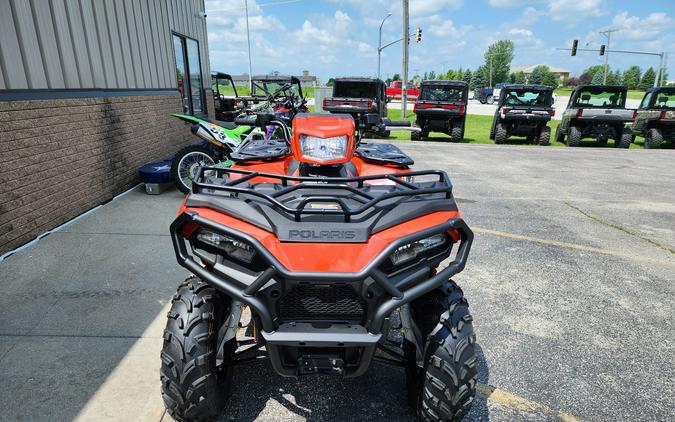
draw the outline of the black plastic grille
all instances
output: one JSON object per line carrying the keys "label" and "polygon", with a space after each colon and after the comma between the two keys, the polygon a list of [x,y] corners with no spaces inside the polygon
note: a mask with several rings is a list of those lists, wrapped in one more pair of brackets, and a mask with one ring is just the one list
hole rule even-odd
{"label": "black plastic grille", "polygon": [[362,320],[364,316],[366,307],[364,302],[349,285],[340,284],[322,285],[299,284],[292,287],[281,300],[280,313],[283,320]]}

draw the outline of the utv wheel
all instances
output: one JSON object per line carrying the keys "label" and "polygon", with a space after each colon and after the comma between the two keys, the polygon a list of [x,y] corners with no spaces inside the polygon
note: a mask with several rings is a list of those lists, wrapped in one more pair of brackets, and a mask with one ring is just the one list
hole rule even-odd
{"label": "utv wheel", "polygon": [[634,139],[634,136],[629,129],[625,129],[622,133],[620,138],[618,142],[615,141],[615,146],[618,148],[623,148],[625,149],[629,148]]}
{"label": "utv wheel", "polygon": [[661,131],[653,128],[648,130],[645,135],[645,141],[644,146],[648,149],[659,148],[663,141],[663,136]]}
{"label": "utv wheel", "polygon": [[453,127],[450,134],[451,138],[451,142],[453,142],[458,143],[462,141],[464,137],[464,128],[459,126],[454,126],[456,127]]}
{"label": "utv wheel", "polygon": [[225,344],[225,356],[219,366],[217,363],[218,331],[224,320],[229,301],[219,294],[214,288],[195,277],[190,277],[180,285],[172,300],[172,306],[167,315],[167,324],[163,336],[164,340],[161,355],[161,370],[160,375],[162,396],[168,413],[177,421],[205,421],[214,419],[218,416],[225,402],[229,387],[231,372],[228,363],[234,351],[234,343]]}
{"label": "utv wheel", "polygon": [[[421,131],[412,131],[411,134],[411,140],[416,141],[421,139]],[[419,126],[416,126],[416,125],[412,127],[419,129]]]}
{"label": "utv wheel", "polygon": [[496,144],[503,144],[506,142],[507,136],[507,130],[506,126],[502,123],[497,123],[495,127],[495,134],[494,138]]}
{"label": "utv wheel", "polygon": [[391,132],[390,130],[386,130],[382,133],[382,137],[385,138],[385,139],[390,137],[391,136]]}
{"label": "utv wheel", "polygon": [[550,144],[551,128],[547,126],[545,126],[542,130],[539,136],[538,141],[539,145],[546,146]]}
{"label": "utv wheel", "polygon": [[564,136],[565,136],[561,129],[560,125],[559,124],[556,128],[555,135],[555,142],[562,143],[564,143]]}
{"label": "utv wheel", "polygon": [[212,151],[201,146],[193,146],[182,148],[174,157],[172,161],[171,172],[171,176],[176,187],[182,192],[186,194],[190,192],[192,186],[192,182],[196,174],[198,167],[206,165],[214,165],[217,161],[215,156]]}
{"label": "utv wheel", "polygon": [[575,126],[571,126],[569,129],[569,133],[566,140],[567,146],[572,147],[576,147],[580,146],[581,142],[581,132],[579,128]]}
{"label": "utv wheel", "polygon": [[[412,392],[415,398],[416,411],[423,421],[458,421],[470,408],[474,398],[477,373],[477,359],[475,349],[475,336],[472,325],[472,318],[468,309],[468,304],[461,290],[454,282],[450,281],[441,289],[435,290],[431,296],[422,298],[413,305],[418,325],[423,334],[427,334],[424,367],[416,372],[411,370],[407,371],[409,388],[418,388]],[[439,315],[440,308],[445,310]]]}
{"label": "utv wheel", "polygon": [[494,104],[494,97],[491,95],[487,97],[487,101],[486,102],[491,105]]}

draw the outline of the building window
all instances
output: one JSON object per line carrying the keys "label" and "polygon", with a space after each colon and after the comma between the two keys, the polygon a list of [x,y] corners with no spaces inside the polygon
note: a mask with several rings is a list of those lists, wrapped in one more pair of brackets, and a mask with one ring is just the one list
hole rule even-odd
{"label": "building window", "polygon": [[182,98],[183,108],[183,113],[192,115],[197,114],[206,114],[203,98],[201,64],[199,54],[199,43],[195,40],[174,33],[173,38],[176,65],[177,81],[177,86]]}

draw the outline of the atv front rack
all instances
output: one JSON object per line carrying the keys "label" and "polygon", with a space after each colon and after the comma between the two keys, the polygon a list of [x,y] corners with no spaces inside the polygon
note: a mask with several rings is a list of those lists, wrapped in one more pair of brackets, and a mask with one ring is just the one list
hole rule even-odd
{"label": "atv front rack", "polygon": [[[183,213],[171,224],[170,231],[178,263],[225,293],[249,305],[260,318],[264,331],[274,332],[276,328],[270,312],[255,296],[273,277],[280,276],[287,279],[314,282],[343,282],[358,281],[371,277],[392,297],[380,306],[369,326],[369,332],[375,334],[380,333],[385,318],[396,308],[417,298],[441,284],[464,269],[473,239],[473,233],[463,219],[457,218],[451,219],[444,223],[409,235],[392,242],[372,261],[360,271],[355,273],[339,272],[298,272],[290,271],[273,255],[255,237],[201,216],[197,212],[188,211]],[[199,263],[188,253],[187,240],[183,234],[183,228],[189,224],[193,224],[221,234],[245,241],[253,247],[260,255],[268,266],[266,270],[257,275],[255,279],[246,285],[225,275],[216,275]],[[454,260],[445,268],[432,277],[421,281],[419,271],[400,277],[387,275],[379,268],[397,248],[430,236],[456,230],[460,235],[460,244]]]}
{"label": "atv front rack", "polygon": [[[235,195],[242,194],[255,196],[266,201],[276,208],[294,216],[295,221],[300,221],[302,215],[335,215],[342,216],[345,222],[349,222],[352,217],[367,212],[380,202],[394,198],[417,197],[424,195],[442,194],[447,199],[452,199],[452,184],[446,172],[438,170],[405,172],[401,173],[343,178],[325,178],[292,176],[228,168],[205,166],[199,169],[192,184],[192,193],[197,194],[206,194],[218,192],[227,192]],[[282,188],[270,193],[266,193],[247,186],[247,182],[260,178],[280,184]],[[376,195],[364,191],[364,186],[377,181],[389,183],[397,187],[393,190]],[[338,196],[336,192],[350,193],[349,199],[360,203],[355,207],[350,207],[344,197]],[[302,198],[295,207],[289,206],[290,200],[281,198],[291,193],[295,193],[293,199]],[[424,176],[431,176],[436,180],[426,180],[422,183],[416,183],[405,180]],[[307,196],[302,195],[303,191],[315,191],[322,190],[331,192],[325,195],[312,194]],[[311,208],[316,203],[333,204],[334,208],[328,207]],[[242,176],[233,179],[230,175]],[[214,179],[222,183],[213,183]]]}

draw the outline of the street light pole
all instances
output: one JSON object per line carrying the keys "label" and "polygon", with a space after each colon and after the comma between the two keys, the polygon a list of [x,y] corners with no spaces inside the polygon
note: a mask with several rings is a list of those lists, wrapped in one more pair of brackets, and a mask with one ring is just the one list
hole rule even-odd
{"label": "street light pole", "polygon": [[610,45],[611,33],[616,32],[619,30],[617,29],[610,29],[605,31],[601,31],[598,33],[605,35],[607,38],[607,43],[605,51],[605,60],[604,69],[603,84],[607,84],[608,66],[608,54],[609,56],[608,50],[610,49]]}
{"label": "street light pole", "polygon": [[388,13],[387,15],[382,21],[379,27],[379,34],[378,49],[378,53],[377,74],[377,78],[380,79],[380,72],[381,58],[382,44],[381,46],[382,38],[382,28],[385,21],[391,16],[392,16],[392,13]]}
{"label": "street light pole", "polygon": [[409,0],[402,0],[403,6],[403,47],[402,70],[402,91],[401,114],[402,118],[406,118],[407,93],[408,67],[408,57],[409,35]]}
{"label": "street light pole", "polygon": [[248,53],[248,62],[249,84],[249,92],[252,93],[252,72],[251,55],[250,38],[249,25],[248,6],[248,2],[249,1],[245,0],[245,4],[246,26],[247,35]]}

